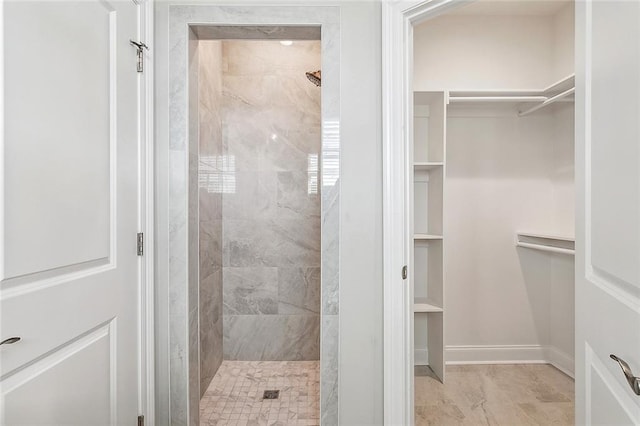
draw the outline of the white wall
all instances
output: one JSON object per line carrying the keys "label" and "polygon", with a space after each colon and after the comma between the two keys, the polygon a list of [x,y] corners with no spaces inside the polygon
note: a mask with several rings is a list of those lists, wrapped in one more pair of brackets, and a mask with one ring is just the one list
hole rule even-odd
{"label": "white wall", "polygon": [[[554,167],[551,178],[554,191],[554,232],[560,235],[575,236],[575,169],[574,148],[575,144],[574,119],[575,109],[572,104],[559,104],[554,111],[554,132],[555,136],[554,153]],[[549,344],[567,356],[570,360],[574,360],[575,310],[574,296],[575,278],[574,268],[575,264],[573,257],[565,256],[552,256],[551,271],[551,295],[550,320],[553,325],[550,331]],[[565,69],[561,71],[567,75],[572,72]]]}
{"label": "white wall", "polygon": [[425,22],[414,28],[414,90],[425,90],[505,89],[542,88],[553,82],[553,55],[554,33],[553,19],[545,16],[449,16],[445,15]]}
{"label": "white wall", "polygon": [[554,41],[553,45],[554,61],[554,81],[559,80],[573,73],[575,68],[575,35],[574,14],[575,12],[574,3],[569,3],[554,16]]}
{"label": "white wall", "polygon": [[[249,1],[233,1],[234,5],[252,4],[341,6],[341,12],[341,159],[341,172],[340,337],[340,386],[340,424],[382,424],[383,389],[382,376],[383,369],[382,248],[381,70],[381,7],[378,1],[316,2],[253,0]],[[168,425],[168,328],[168,310],[167,265],[168,181],[167,171],[168,157],[168,8],[170,4],[229,4],[224,1],[156,1],[155,38],[153,51],[156,67],[156,95],[157,209],[157,314],[158,334],[157,339],[158,425]]]}
{"label": "white wall", "polygon": [[554,228],[554,191],[549,178],[554,164],[553,116],[545,114],[520,118],[512,114],[496,114],[491,117],[462,114],[448,117],[446,195],[445,214],[446,328],[447,346],[528,345],[545,344],[549,337],[549,310],[550,272],[546,255],[531,250],[515,249],[515,233],[520,230],[545,231]]}
{"label": "white wall", "polygon": [[382,161],[381,106],[381,7],[378,1],[340,2],[342,19],[341,34],[341,181],[340,326],[340,425],[381,425],[383,421],[383,312],[382,289]]}

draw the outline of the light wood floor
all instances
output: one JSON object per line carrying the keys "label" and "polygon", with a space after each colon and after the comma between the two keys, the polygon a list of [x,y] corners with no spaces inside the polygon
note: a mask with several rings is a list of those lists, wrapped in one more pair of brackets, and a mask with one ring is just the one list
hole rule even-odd
{"label": "light wood floor", "polygon": [[439,382],[428,367],[416,367],[415,384],[415,425],[474,425],[510,426],[531,425],[574,425],[574,380],[550,365],[529,365],[485,365],[447,366],[445,386]]}

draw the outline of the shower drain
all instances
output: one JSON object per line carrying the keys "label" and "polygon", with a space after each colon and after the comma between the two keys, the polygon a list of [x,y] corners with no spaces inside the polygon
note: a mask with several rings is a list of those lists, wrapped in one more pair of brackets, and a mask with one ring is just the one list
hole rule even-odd
{"label": "shower drain", "polygon": [[265,390],[263,394],[263,399],[278,399],[279,397],[279,390]]}

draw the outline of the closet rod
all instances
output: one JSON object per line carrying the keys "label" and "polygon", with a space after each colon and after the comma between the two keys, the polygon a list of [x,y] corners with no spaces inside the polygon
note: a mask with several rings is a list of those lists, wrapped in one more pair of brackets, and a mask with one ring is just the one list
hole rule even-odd
{"label": "closet rod", "polygon": [[519,112],[518,114],[520,117],[525,116],[542,108],[546,106],[561,100],[562,99],[575,93],[575,87],[567,90],[550,98],[547,99],[542,103],[524,111]]}
{"label": "closet rod", "polygon": [[564,248],[548,246],[543,245],[539,244],[522,242],[517,242],[516,246],[532,249],[549,252],[556,253],[571,255],[575,255],[575,250],[573,249]]}

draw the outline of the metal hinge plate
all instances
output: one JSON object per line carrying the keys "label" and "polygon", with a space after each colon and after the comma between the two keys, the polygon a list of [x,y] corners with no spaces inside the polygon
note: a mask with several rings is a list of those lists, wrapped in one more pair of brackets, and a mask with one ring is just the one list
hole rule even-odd
{"label": "metal hinge plate", "polygon": [[138,415],[138,426],[144,426],[144,415],[140,415],[139,417]]}
{"label": "metal hinge plate", "polygon": [[144,252],[144,234],[142,233],[138,233],[137,236],[137,255],[139,256],[143,256]]}

